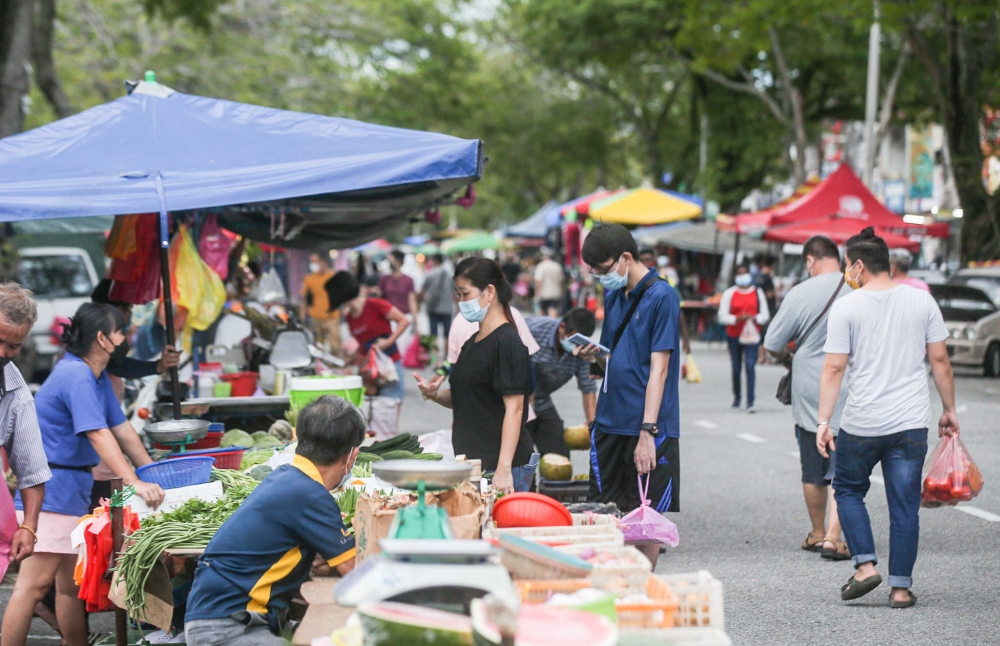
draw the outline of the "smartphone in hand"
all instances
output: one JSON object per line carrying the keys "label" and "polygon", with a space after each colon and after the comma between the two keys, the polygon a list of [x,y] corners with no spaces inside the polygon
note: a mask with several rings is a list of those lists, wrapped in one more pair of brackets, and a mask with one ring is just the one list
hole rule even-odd
{"label": "smartphone in hand", "polygon": [[585,347],[589,345],[593,345],[599,348],[600,352],[597,358],[604,358],[610,354],[610,350],[589,338],[579,333],[576,333],[568,338],[567,340],[577,346]]}

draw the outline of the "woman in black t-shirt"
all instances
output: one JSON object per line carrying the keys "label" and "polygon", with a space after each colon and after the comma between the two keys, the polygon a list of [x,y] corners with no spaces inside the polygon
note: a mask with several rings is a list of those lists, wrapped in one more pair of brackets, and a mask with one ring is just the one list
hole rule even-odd
{"label": "woman in black t-shirt", "polygon": [[457,267],[454,280],[461,313],[468,321],[480,324],[479,332],[465,343],[450,375],[451,390],[439,390],[444,378],[439,376],[428,383],[419,374],[413,373],[424,398],[454,410],[452,438],[455,453],[482,460],[483,471],[494,471],[493,484],[497,490],[505,493],[529,490],[537,463],[528,434],[522,432],[527,418],[527,401],[530,391],[530,367],[527,349],[520,339],[510,309],[513,293],[499,266],[492,260],[477,257],[464,260]]}

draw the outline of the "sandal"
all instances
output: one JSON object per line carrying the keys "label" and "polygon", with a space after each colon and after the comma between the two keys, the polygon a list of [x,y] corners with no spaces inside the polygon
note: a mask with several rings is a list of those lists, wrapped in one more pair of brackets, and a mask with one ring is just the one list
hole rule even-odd
{"label": "sandal", "polygon": [[822,552],[822,545],[824,538],[816,540],[813,539],[813,534],[809,533],[803,541],[800,548],[805,551],[816,552]]}
{"label": "sandal", "polygon": [[849,580],[848,583],[843,586],[841,590],[841,597],[844,601],[857,599],[869,593],[879,586],[882,582],[882,578],[878,573],[868,578],[858,582],[853,575]]}
{"label": "sandal", "polygon": [[910,592],[908,600],[904,601],[897,601],[892,598],[892,594],[890,594],[889,604],[890,608],[907,608],[911,607],[915,605],[917,600],[917,596],[911,592]]}
{"label": "sandal", "polygon": [[836,549],[831,549],[823,547],[820,554],[821,558],[834,561],[842,561],[851,559],[851,555],[849,550],[845,541],[834,537],[826,536],[822,544],[829,542],[834,545]]}

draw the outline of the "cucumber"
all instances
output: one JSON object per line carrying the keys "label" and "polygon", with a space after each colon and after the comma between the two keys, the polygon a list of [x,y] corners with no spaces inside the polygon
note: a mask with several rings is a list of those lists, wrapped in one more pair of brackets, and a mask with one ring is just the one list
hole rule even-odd
{"label": "cucumber", "polygon": [[382,457],[377,455],[363,452],[359,452],[356,461],[362,464],[365,464],[378,461],[382,461],[384,459]]}
{"label": "cucumber", "polygon": [[431,453],[423,453],[412,456],[416,459],[432,461],[439,461],[443,459],[443,457],[441,454]]}
{"label": "cucumber", "polygon": [[413,459],[417,457],[417,456],[409,451],[401,450],[394,450],[382,454],[383,461],[384,460]]}
{"label": "cucumber", "polygon": [[400,449],[408,443],[411,439],[416,440],[415,436],[408,433],[404,433],[395,437],[375,443],[367,448],[368,452],[379,454],[383,454],[388,451]]}

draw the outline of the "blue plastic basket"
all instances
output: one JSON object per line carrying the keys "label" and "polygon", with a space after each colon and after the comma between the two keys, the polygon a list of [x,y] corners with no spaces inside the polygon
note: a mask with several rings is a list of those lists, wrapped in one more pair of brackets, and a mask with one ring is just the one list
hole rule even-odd
{"label": "blue plastic basket", "polygon": [[205,456],[196,456],[163,460],[152,464],[136,468],[136,475],[143,481],[157,484],[166,489],[171,489],[208,483],[210,481],[212,468],[215,462],[214,458]]}

